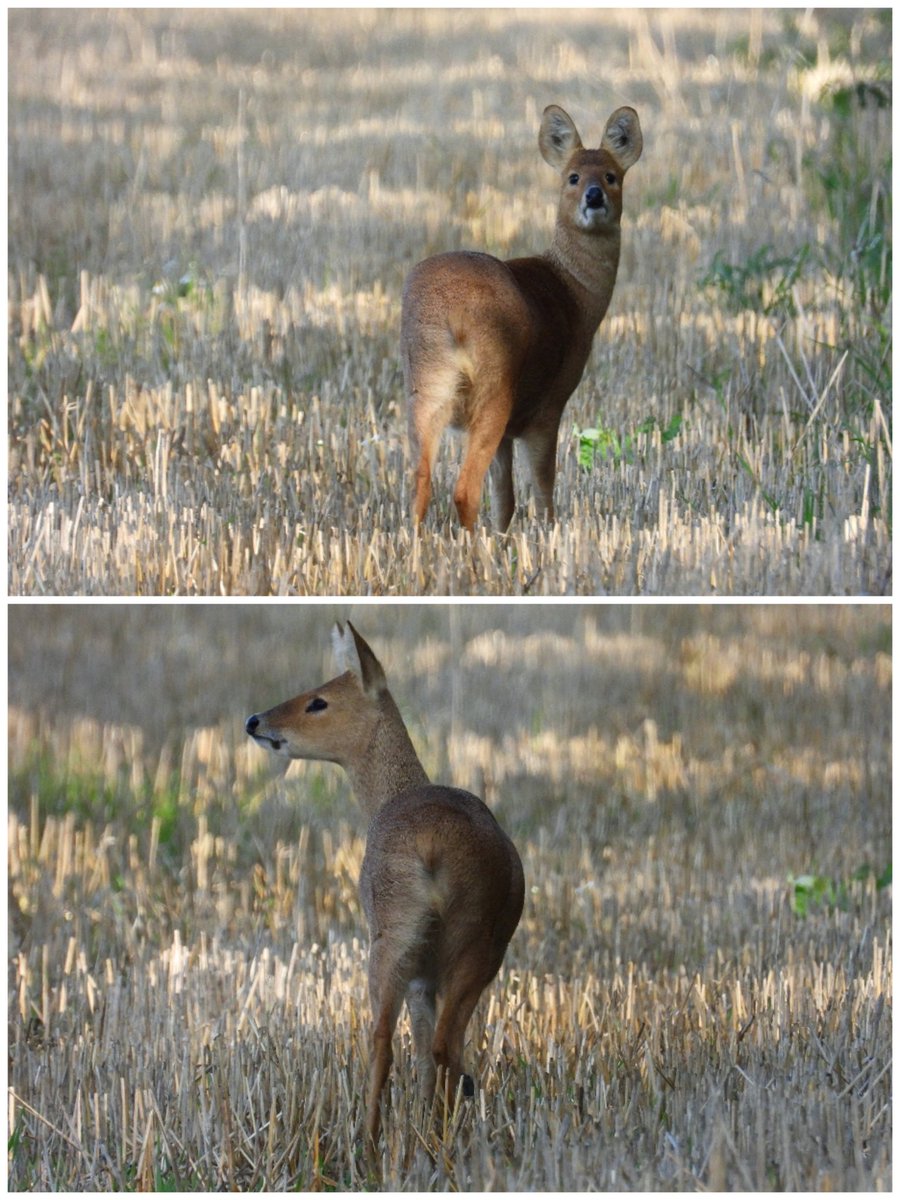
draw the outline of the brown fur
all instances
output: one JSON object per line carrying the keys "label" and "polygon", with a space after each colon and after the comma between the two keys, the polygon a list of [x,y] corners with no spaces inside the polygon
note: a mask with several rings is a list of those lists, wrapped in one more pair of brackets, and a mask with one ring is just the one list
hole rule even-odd
{"label": "brown fur", "polygon": [[453,498],[462,524],[471,531],[477,517],[484,475],[491,467],[494,521],[502,531],[509,526],[515,507],[512,473],[512,443],[517,437],[525,441],[540,512],[552,520],[558,430],[563,409],[582,376],[594,335],[610,303],[618,267],[623,173],[641,156],[642,136],[636,112],[622,107],[611,115],[598,150],[585,149],[570,117],[553,104],[544,111],[538,144],[547,162],[560,172],[562,183],[554,241],[546,254],[503,262],[487,254],[468,252],[441,253],[418,264],[409,274],[404,289],[401,328],[402,357],[409,410],[410,445],[416,465],[414,519],[423,521],[431,496],[431,478],[439,440],[447,424],[466,432],[466,449]]}
{"label": "brown fur", "polygon": [[380,1097],[392,1063],[392,1037],[404,998],[409,1008],[420,1078],[427,1097],[434,1094],[439,1068],[452,1094],[464,1078],[462,1061],[466,1027],[482,990],[495,976],[523,909],[524,879],[518,852],[482,801],[466,791],[431,784],[419,760],[374,653],[350,624],[335,627],[333,641],[347,671],[324,685],[247,720],[246,730],[257,742],[288,758],[322,759],[342,764],[370,821],[359,886],[370,934],[369,980],[373,1025],[367,1116],[368,1143],[374,1148],[380,1129]]}

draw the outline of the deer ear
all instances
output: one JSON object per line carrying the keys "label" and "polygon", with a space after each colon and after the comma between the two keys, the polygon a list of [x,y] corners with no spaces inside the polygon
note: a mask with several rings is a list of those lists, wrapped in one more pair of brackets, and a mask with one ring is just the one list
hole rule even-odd
{"label": "deer ear", "polygon": [[382,667],[369,646],[348,620],[345,627],[336,622],[332,632],[332,645],[340,668],[355,675],[364,691],[374,698],[387,690],[386,680]]}
{"label": "deer ear", "polygon": [[616,110],[608,120],[600,147],[612,154],[624,172],[640,158],[643,145],[642,133],[637,113],[633,108],[625,106]]}
{"label": "deer ear", "polygon": [[562,108],[556,105],[549,105],[544,109],[539,136],[539,147],[546,162],[559,172],[563,170],[574,152],[582,147],[582,142],[574,122]]}

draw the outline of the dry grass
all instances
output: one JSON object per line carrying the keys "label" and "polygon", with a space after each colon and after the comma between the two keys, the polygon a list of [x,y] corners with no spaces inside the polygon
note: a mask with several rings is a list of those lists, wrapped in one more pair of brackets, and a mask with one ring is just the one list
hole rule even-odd
{"label": "dry grass", "polygon": [[[9,589],[15,594],[886,594],[891,587],[890,158],[890,12],[662,11],[134,12],[10,13],[9,179],[10,418]],[[623,260],[614,304],[561,430],[557,525],[544,529],[524,505],[506,538],[484,529],[470,545],[448,518],[455,452],[445,446],[434,511],[418,539],[410,531],[404,406],[397,350],[400,285],[409,266],[430,252],[467,245],[510,257],[546,247],[553,221],[556,185],[535,148],[540,109],[561,101],[591,137],[618,103],[636,105],[645,131],[645,155],[628,180]]]}
{"label": "dry grass", "polygon": [[[378,650],[429,770],[486,796],[521,849],[528,879],[526,910],[502,971],[472,1025],[468,1056],[479,1090],[437,1131],[416,1108],[404,1022],[383,1153],[384,1186],[397,1190],[891,1189],[891,890],[876,881],[890,859],[890,609],[882,607],[369,606],[351,615]],[[360,1149],[367,1061],[364,926],[355,891],[364,831],[337,769],[299,763],[281,780],[241,731],[243,715],[327,676],[327,631],[335,610],[325,606],[12,606],[10,611],[10,1188],[348,1189],[368,1185]],[[814,875],[824,898],[802,917],[793,909],[789,876]]]}

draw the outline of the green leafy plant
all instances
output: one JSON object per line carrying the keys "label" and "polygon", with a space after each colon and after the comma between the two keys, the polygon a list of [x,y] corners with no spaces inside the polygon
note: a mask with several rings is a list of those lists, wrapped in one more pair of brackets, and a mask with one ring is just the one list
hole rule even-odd
{"label": "green leafy plant", "polygon": [[614,429],[599,424],[585,429],[575,428],[575,436],[578,441],[578,460],[580,465],[587,469],[591,468],[598,457],[603,461],[610,459],[614,462],[633,460],[631,436],[620,438]]}
{"label": "green leafy plant", "polygon": [[[849,907],[850,893],[848,882],[817,874],[805,874],[800,876],[789,875],[788,883],[791,888],[791,907],[797,916],[805,917],[816,909],[838,909],[845,910]],[[889,862],[876,879],[876,887],[879,891],[892,883],[892,866]],[[872,867],[866,864],[856,870],[851,877],[850,883],[860,882],[868,878],[874,873]]]}
{"label": "green leafy plant", "polygon": [[669,443],[677,437],[684,425],[683,416],[676,412],[665,426],[658,418],[649,417],[636,427],[634,433],[621,436],[611,427],[603,425],[599,420],[594,427],[582,428],[575,426],[574,435],[578,443],[578,460],[581,467],[591,469],[598,457],[603,461],[633,463],[635,458],[635,439],[637,435],[649,435],[659,428],[662,444]]}

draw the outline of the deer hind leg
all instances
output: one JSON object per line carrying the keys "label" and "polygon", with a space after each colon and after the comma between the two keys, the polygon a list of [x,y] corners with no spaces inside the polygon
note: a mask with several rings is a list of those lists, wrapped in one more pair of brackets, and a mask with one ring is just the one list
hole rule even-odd
{"label": "deer hind leg", "polygon": [[370,1067],[367,1107],[367,1133],[370,1144],[374,1147],[377,1143],[381,1126],[381,1095],[387,1080],[393,1059],[392,1038],[400,1008],[400,1002],[395,1003],[392,997],[379,1012],[376,1018],[372,1039],[372,1059]]}
{"label": "deer hind leg", "polygon": [[389,1074],[393,1059],[392,1038],[403,1001],[405,984],[396,955],[390,954],[384,939],[377,939],[373,944],[370,956],[369,969],[370,1000],[374,1022],[373,1026],[367,1104],[367,1131],[370,1150],[377,1145],[381,1124],[381,1096]]}
{"label": "deer hind leg", "polygon": [[[493,387],[480,383],[471,398],[467,423],[467,439],[465,453],[454,493],[454,500],[461,523],[468,531],[473,532],[480,504],[484,478],[501,445],[512,407],[513,395],[511,387],[499,382]],[[499,469],[502,474],[505,451],[502,451]]]}
{"label": "deer hind leg", "polygon": [[452,978],[448,981],[435,1032],[433,1044],[433,1053],[436,1066],[442,1070],[444,1086],[448,1088],[448,1095],[452,1097],[455,1093],[458,1083],[462,1080],[464,1095],[471,1096],[474,1092],[473,1080],[463,1072],[463,1056],[466,1028],[486,982],[482,972],[467,970],[465,964],[459,964]]}
{"label": "deer hind leg", "polygon": [[415,466],[413,512],[415,523],[420,524],[423,520],[430,502],[432,489],[432,475],[441,436],[452,418],[460,383],[460,373],[457,364],[450,363],[427,370],[422,365],[410,363],[406,369],[409,420],[408,425],[411,454]]}

